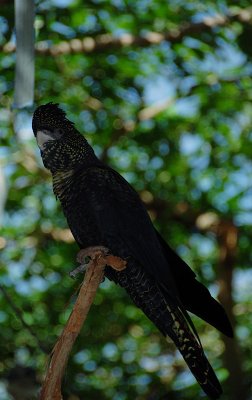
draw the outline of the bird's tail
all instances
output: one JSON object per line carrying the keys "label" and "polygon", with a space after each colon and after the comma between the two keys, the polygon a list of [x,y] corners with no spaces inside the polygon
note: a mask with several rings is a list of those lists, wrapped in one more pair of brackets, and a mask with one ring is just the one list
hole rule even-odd
{"label": "bird's tail", "polygon": [[133,301],[157,327],[167,339],[171,338],[184,358],[188,366],[204,391],[211,399],[218,399],[222,392],[220,384],[214,372],[205,355],[199,338],[192,322],[189,316],[178,299],[174,295],[170,298],[164,296],[157,283],[150,278],[142,268],[129,262],[127,268],[120,272],[107,271],[107,275],[126,289]]}
{"label": "bird's tail", "polygon": [[213,370],[204,353],[203,349],[190,317],[182,312],[179,307],[171,307],[167,305],[167,309],[172,322],[166,330],[166,337],[169,337],[173,340],[188,366],[205,393],[212,399],[218,399],[222,393],[222,388]]}
{"label": "bird's tail", "polygon": [[164,296],[157,283],[147,275],[143,269],[137,266],[132,266],[119,273],[114,274],[113,279],[126,289],[133,301],[157,327],[162,332],[165,337],[172,339],[182,355],[191,371],[206,394],[212,399],[218,399],[222,392],[220,384],[214,372],[205,355],[196,331],[190,318],[186,311],[174,296],[170,299],[166,296]]}

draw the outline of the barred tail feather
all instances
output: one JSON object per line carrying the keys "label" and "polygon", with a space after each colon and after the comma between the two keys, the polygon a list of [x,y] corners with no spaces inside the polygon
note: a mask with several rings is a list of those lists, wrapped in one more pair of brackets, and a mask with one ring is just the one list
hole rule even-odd
{"label": "barred tail feather", "polygon": [[106,275],[111,278],[125,288],[133,301],[157,327],[165,337],[169,337],[173,340],[186,362],[188,366],[206,394],[212,399],[218,399],[222,392],[220,384],[214,372],[205,355],[197,333],[189,316],[180,303],[173,295],[168,302],[167,296],[164,296],[157,283],[147,275],[145,271],[138,266],[133,265],[129,262],[127,268],[120,272],[115,272],[110,269],[106,269]]}
{"label": "barred tail feather", "polygon": [[169,327],[167,331],[167,336],[173,340],[188,366],[205,393],[212,399],[218,399],[222,393],[222,388],[212,368],[205,355],[201,344],[199,340],[191,330],[182,312],[179,308],[171,309],[168,305],[167,307],[168,311],[173,320],[172,327],[169,323]]}

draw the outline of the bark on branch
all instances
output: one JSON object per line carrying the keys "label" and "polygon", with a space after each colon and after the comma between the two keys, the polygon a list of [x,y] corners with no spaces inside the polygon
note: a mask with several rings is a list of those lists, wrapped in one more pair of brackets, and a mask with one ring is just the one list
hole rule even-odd
{"label": "bark on branch", "polygon": [[126,262],[118,257],[112,255],[108,255],[106,249],[101,247],[94,247],[82,250],[78,253],[77,260],[82,263],[87,256],[91,256],[91,260],[87,265],[87,270],[85,274],[84,281],[82,285],[77,299],[72,312],[65,327],[52,352],[51,359],[47,370],[45,379],[42,388],[40,396],[40,400],[62,400],[61,389],[61,383],[70,352],[75,341],[87,316],[99,285],[103,278],[105,265],[109,265],[116,270],[123,270],[126,266]]}
{"label": "bark on branch", "polygon": [[[184,23],[179,27],[168,32],[161,33],[157,32],[149,32],[142,36],[134,36],[128,33],[118,37],[114,37],[109,34],[100,35],[94,38],[90,37],[78,38],[67,41],[63,41],[58,44],[52,45],[45,41],[38,42],[35,47],[36,53],[39,55],[47,55],[54,56],[81,53],[91,53],[117,49],[124,47],[134,46],[145,47],[167,41],[172,43],[181,42],[184,37],[193,35],[212,30],[214,28],[218,26],[225,26],[233,22],[238,21],[244,24],[252,24],[252,8],[250,7],[224,15],[218,14],[212,17],[205,17],[202,22],[196,23]],[[0,48],[1,51],[5,53],[10,53],[15,51],[15,44],[11,42],[6,44]]]}

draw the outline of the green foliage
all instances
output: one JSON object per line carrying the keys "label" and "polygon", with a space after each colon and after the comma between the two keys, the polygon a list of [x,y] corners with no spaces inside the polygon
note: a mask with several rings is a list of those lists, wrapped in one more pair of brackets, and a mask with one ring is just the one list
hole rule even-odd
{"label": "green foliage", "polygon": [[[252,372],[251,339],[252,334],[251,305],[251,232],[252,213],[251,192],[252,167],[251,158],[252,131],[251,48],[248,36],[252,26],[234,20],[228,24],[187,36],[177,43],[162,42],[144,47],[121,46],[96,52],[51,56],[36,56],[36,105],[51,101],[59,103],[91,143],[98,155],[115,168],[138,190],[160,232],[192,267],[204,283],[217,294],[218,290],[214,283],[220,275],[218,242],[214,230],[200,231],[196,221],[198,217],[210,212],[221,220],[232,221],[239,230],[233,293],[236,303],[234,312],[237,323],[237,335],[243,360],[244,382],[249,381]],[[0,298],[1,312],[0,369],[3,383],[8,381],[10,372],[17,364],[36,370],[36,380],[40,381],[48,358],[41,348],[49,353],[67,319],[80,281],[73,281],[67,273],[74,268],[77,248],[68,230],[58,202],[54,199],[49,175],[44,168],[30,127],[31,115],[12,111],[15,54],[3,52],[0,56],[1,75],[0,84],[1,99],[0,120],[0,198],[8,194],[4,212],[0,209],[2,228],[0,235],[0,282],[16,306],[22,310],[24,321],[32,328],[33,334],[23,326],[4,295]],[[147,399],[191,399],[201,397],[200,390],[171,343],[167,343],[140,311],[133,306],[124,291],[106,280],[99,290],[85,326],[74,348],[64,379],[64,394],[66,399],[98,398],[102,400]],[[163,33],[216,14],[250,6],[250,1],[212,1],[115,1],[46,0],[37,2],[36,39],[56,44],[69,39],[108,34],[118,37],[126,33],[141,36],[150,31]],[[195,319],[205,349],[227,392],[226,380],[228,373],[223,364],[224,342],[214,329]],[[12,6],[1,6],[0,45],[5,45],[11,38],[14,27]],[[0,398],[10,399],[0,385]],[[21,130],[17,128],[18,120],[22,122]],[[3,171],[5,186],[1,181]]]}

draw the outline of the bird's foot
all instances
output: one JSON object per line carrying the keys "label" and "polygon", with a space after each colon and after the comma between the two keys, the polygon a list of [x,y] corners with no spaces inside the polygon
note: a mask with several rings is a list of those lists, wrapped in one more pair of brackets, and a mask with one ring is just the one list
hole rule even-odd
{"label": "bird's foot", "polygon": [[72,271],[71,271],[69,275],[73,278],[75,278],[79,273],[83,273],[86,272],[90,262],[96,260],[98,261],[101,258],[105,258],[109,251],[110,250],[103,246],[93,246],[80,250],[77,255],[77,260],[80,264],[79,266]]}
{"label": "bird's foot", "polygon": [[93,260],[96,258],[104,257],[109,253],[109,249],[104,246],[91,246],[80,250],[77,255],[77,262],[81,263],[85,262],[86,258],[90,258],[89,259],[90,262],[90,259]]}
{"label": "bird's foot", "polygon": [[81,264],[76,268],[70,272],[70,276],[74,278],[80,273],[85,272],[91,262],[96,262],[104,265],[105,268],[106,264],[117,271],[121,271],[126,268],[127,262],[119,257],[109,254],[109,249],[103,246],[93,246],[80,250],[77,255],[77,261]]}

